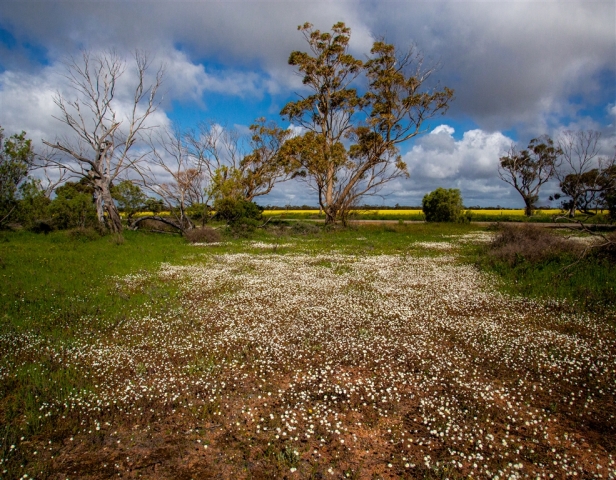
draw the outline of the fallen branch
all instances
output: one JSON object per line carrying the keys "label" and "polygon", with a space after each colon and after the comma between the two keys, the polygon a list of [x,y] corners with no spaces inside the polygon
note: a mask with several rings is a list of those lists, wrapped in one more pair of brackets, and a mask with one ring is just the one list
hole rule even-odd
{"label": "fallen branch", "polygon": [[182,234],[186,230],[179,225],[168,219],[164,217],[156,216],[147,216],[145,217],[141,217],[130,224],[129,229],[133,230],[137,230],[138,226],[142,221],[149,220],[159,221],[176,229]]}

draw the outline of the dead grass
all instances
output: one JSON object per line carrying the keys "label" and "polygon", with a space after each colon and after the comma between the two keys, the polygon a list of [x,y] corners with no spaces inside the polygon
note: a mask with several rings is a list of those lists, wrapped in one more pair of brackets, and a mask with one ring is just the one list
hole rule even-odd
{"label": "dead grass", "polygon": [[519,225],[512,225],[502,224],[489,249],[489,256],[512,265],[521,260],[533,263],[544,261],[551,258],[555,258],[565,255],[577,256],[583,252],[584,246],[575,240],[565,238],[561,235],[557,235],[547,229],[528,224]]}
{"label": "dead grass", "polygon": [[204,226],[202,227],[198,227],[188,230],[184,232],[184,238],[191,243],[215,243],[221,241],[222,237],[219,231],[210,227]]}

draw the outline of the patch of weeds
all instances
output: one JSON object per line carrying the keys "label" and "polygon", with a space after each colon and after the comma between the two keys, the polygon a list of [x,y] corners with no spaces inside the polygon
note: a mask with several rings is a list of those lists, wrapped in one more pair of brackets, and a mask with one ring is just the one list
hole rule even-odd
{"label": "patch of weeds", "polygon": [[73,240],[86,242],[91,241],[97,240],[101,238],[100,232],[95,229],[91,227],[81,227],[72,229],[67,232],[69,238]]}
{"label": "patch of weeds", "polygon": [[297,468],[299,465],[300,457],[298,451],[290,447],[286,447],[285,449],[276,454],[277,461],[285,467],[290,469],[291,468]]}
{"label": "patch of weeds", "polygon": [[204,227],[191,229],[184,232],[184,238],[190,243],[216,243],[222,241],[222,236],[219,231],[211,227],[205,226]]}
{"label": "patch of weeds", "polygon": [[290,229],[290,233],[294,235],[315,235],[321,233],[321,228],[317,224],[309,222],[305,222],[297,221],[298,222],[293,222]]}
{"label": "patch of weeds", "polygon": [[205,357],[199,357],[194,361],[185,367],[185,372],[189,375],[199,375],[214,372],[218,368],[218,364],[213,356],[207,356]]}
{"label": "patch of weeds", "polygon": [[[579,257],[584,247],[579,241],[568,239],[541,227],[526,224],[516,226],[508,225],[500,226],[497,235],[492,243],[484,246],[474,247],[476,265],[482,269],[498,275],[502,281],[500,288],[506,292],[533,298],[547,298],[559,300],[567,300],[570,308],[576,308],[582,311],[605,315],[607,319],[615,320],[616,300],[616,271],[612,258],[601,251],[591,252],[584,257]],[[471,260],[474,254],[469,254],[467,259]]]}
{"label": "patch of weeds", "polygon": [[343,275],[351,272],[352,271],[352,267],[348,265],[344,264],[338,265],[337,265],[333,268],[333,272],[337,275]]}

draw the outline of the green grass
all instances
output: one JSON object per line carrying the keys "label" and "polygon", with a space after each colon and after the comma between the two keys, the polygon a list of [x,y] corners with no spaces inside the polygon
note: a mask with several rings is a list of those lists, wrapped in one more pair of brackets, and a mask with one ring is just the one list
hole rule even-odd
{"label": "green grass", "polygon": [[81,317],[90,315],[106,317],[123,314],[127,308],[138,304],[146,298],[128,298],[113,291],[111,276],[119,276],[155,268],[163,262],[180,262],[192,249],[178,236],[149,234],[129,231],[124,233],[124,240],[119,242],[113,237],[104,237],[91,240],[76,238],[65,232],[54,232],[46,236],[27,232],[3,233],[0,239],[0,274],[4,285],[0,298],[0,332],[8,328],[20,330],[33,328],[47,330],[56,326],[72,328]]}
{"label": "green grass", "polygon": [[135,309],[169,308],[174,292],[174,285],[152,285],[145,291],[130,295],[118,290],[112,277],[158,268],[162,262],[181,263],[194,251],[179,236],[155,235],[129,231],[124,233],[124,241],[111,237],[88,239],[72,235],[67,232],[54,232],[48,235],[39,235],[28,232],[0,233],[0,275],[2,279],[0,298],[0,336],[5,346],[34,334],[39,342],[27,357],[15,358],[7,347],[0,361],[0,371],[13,371],[14,375],[7,377],[0,384],[0,448],[3,458],[7,458],[6,449],[20,437],[53,432],[56,436],[68,429],[69,434],[76,426],[52,424],[40,414],[39,408],[42,403],[61,400],[76,391],[89,390],[90,380],[65,367],[58,359],[50,358],[44,353],[49,345],[62,345],[69,349],[74,339],[109,329],[118,324]]}
{"label": "green grass", "polygon": [[576,309],[595,313],[606,314],[616,308],[616,269],[613,264],[606,260],[594,257],[590,257],[577,263],[577,257],[567,256],[538,263],[533,263],[522,260],[514,266],[510,266],[503,262],[492,262],[482,261],[478,263],[487,271],[497,274],[502,281],[501,286],[501,291],[511,294],[532,298],[565,300]]}
{"label": "green grass", "polygon": [[[432,242],[447,241],[451,235],[460,235],[472,232],[485,230],[485,228],[467,224],[437,223],[403,224],[397,223],[382,225],[374,224],[351,225],[346,228],[320,228],[319,233],[305,235],[294,233],[293,222],[280,220],[275,224],[279,229],[266,231],[257,230],[251,240],[283,245],[277,252],[284,253],[291,250],[283,246],[286,244],[293,243],[292,252],[317,253],[335,251],[347,254],[368,255],[406,253],[412,249],[415,242]],[[227,245],[224,250],[241,251],[246,248],[245,244],[237,243],[233,245]]]}
{"label": "green grass", "polygon": [[[474,263],[481,269],[499,277],[498,289],[504,293],[536,299],[564,301],[566,306],[580,312],[590,312],[606,316],[609,321],[616,321],[616,268],[614,268],[614,259],[597,252],[592,252],[582,258],[576,253],[565,253],[550,255],[540,260],[530,261],[521,253],[513,263],[489,256],[489,246],[470,245],[466,250],[465,261]],[[550,232],[556,235],[567,235],[571,232]]]}
{"label": "green grass", "polygon": [[[443,251],[418,248],[416,242],[447,242],[453,236],[486,230],[473,224],[409,224],[365,225],[329,229],[276,219],[268,230],[257,229],[249,238],[234,238],[229,234],[219,246],[191,246],[178,236],[126,231],[122,242],[112,237],[85,238],[62,232],[40,235],[27,232],[0,232],[0,273],[2,280],[0,295],[0,345],[10,345],[10,341],[26,341],[30,334],[37,342],[25,357],[16,358],[7,347],[0,360],[0,458],[9,458],[11,471],[17,473],[25,458],[6,450],[22,436],[62,441],[80,429],[79,419],[47,418],[40,413],[40,405],[68,398],[73,392],[93,389],[92,380],[47,354],[46,346],[69,348],[79,339],[109,339],[128,316],[170,311],[178,305],[177,288],[173,282],[159,283],[151,277],[140,287],[129,291],[118,287],[117,277],[155,271],[163,263],[181,264],[216,261],[216,256],[227,253],[275,254],[302,253],[315,255],[330,252],[361,256],[385,254],[416,255],[443,255]],[[575,308],[595,311],[613,319],[616,306],[616,269],[604,259],[589,257],[572,268],[564,268],[576,258],[555,258],[539,263],[532,263],[521,260],[514,265],[486,260],[485,247],[471,245],[463,248],[460,261],[473,263],[501,279],[495,285],[506,293],[541,298],[564,299]],[[215,371],[217,367],[213,358],[206,355],[187,364],[188,373],[198,375]],[[278,462],[286,468],[294,467],[296,459],[292,451],[273,451]],[[335,268],[335,273],[344,274],[344,268],[323,262],[323,268]],[[214,403],[207,408],[216,409],[218,404]]]}

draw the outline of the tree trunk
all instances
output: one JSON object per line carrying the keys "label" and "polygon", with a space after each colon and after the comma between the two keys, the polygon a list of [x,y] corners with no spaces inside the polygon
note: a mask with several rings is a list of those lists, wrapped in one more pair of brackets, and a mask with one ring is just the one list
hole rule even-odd
{"label": "tree trunk", "polygon": [[525,216],[529,217],[532,216],[533,206],[531,201],[527,199],[525,199]]}
{"label": "tree trunk", "polygon": [[112,233],[122,233],[122,223],[120,215],[111,195],[109,185],[102,184],[102,197],[104,204],[104,208],[108,215],[108,227]]}
{"label": "tree trunk", "polygon": [[336,223],[337,219],[337,209],[336,207],[332,205],[328,205],[324,210],[326,216],[325,220],[325,224],[328,225],[333,225]]}
{"label": "tree trunk", "polygon": [[95,183],[95,189],[94,198],[97,216],[98,221],[101,226],[105,226],[104,211],[103,200],[102,189]]}

